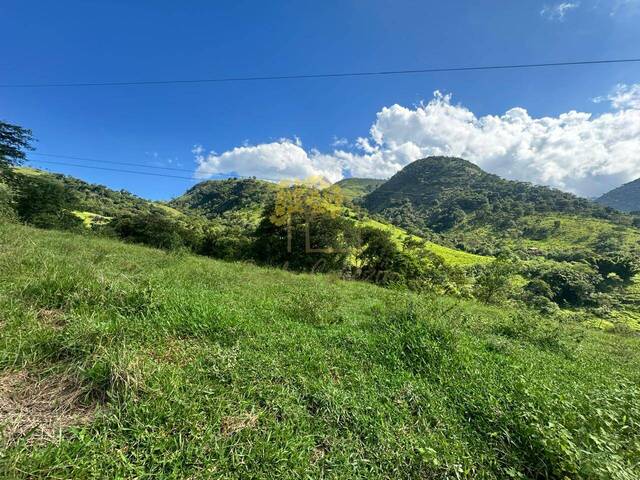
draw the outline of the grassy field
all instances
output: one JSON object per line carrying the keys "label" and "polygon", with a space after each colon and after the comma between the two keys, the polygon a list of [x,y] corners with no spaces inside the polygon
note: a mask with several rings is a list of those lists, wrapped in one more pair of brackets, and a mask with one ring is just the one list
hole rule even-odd
{"label": "grassy field", "polygon": [[[529,215],[521,219],[522,224],[548,229],[549,233],[545,238],[537,239],[520,237],[511,239],[505,238],[504,243],[513,247],[532,247],[543,251],[556,250],[574,250],[578,248],[592,249],[600,239],[619,239],[621,246],[626,247],[637,246],[640,242],[640,229],[616,224],[608,220],[559,214]],[[464,225],[459,228],[460,233],[467,233],[490,242],[504,237],[504,232],[495,231],[486,226],[480,228]]]}
{"label": "grassy field", "polygon": [[[411,236],[416,240],[423,240],[427,249],[443,258],[447,264],[462,266],[468,266],[478,264],[485,264],[491,262],[494,258],[487,256],[483,256],[470,253],[440,245],[432,242],[426,241],[416,236]],[[371,227],[386,231],[390,233],[392,238],[400,245],[406,238],[410,236],[405,230],[392,224],[382,223],[372,219],[368,219],[357,223],[361,227]]]}
{"label": "grassy field", "polygon": [[569,323],[562,324],[530,314],[442,297],[425,297],[320,275],[304,275],[154,250],[103,239],[0,224],[0,418],[4,424],[0,456],[0,478],[577,478],[632,479],[640,477],[640,338],[607,333]]}

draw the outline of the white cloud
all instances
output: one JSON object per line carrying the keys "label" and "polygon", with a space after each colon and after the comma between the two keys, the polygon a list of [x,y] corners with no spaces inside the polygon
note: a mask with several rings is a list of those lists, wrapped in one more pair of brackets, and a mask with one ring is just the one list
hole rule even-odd
{"label": "white cloud", "polygon": [[618,109],[640,109],[640,84],[627,85],[625,84],[618,84],[609,95],[602,97],[596,97],[593,102],[600,103],[606,101],[610,102],[613,108]]}
{"label": "white cloud", "polygon": [[385,177],[414,160],[431,155],[457,156],[471,161],[488,171],[507,178],[547,185],[589,196],[598,195],[624,182],[640,177],[640,109],[630,108],[593,117],[590,113],[571,111],[555,117],[532,118],[524,108],[516,107],[499,116],[489,115],[479,118],[464,106],[451,104],[451,97],[436,92],[432,101],[410,109],[396,104],[382,109],[370,130],[370,139],[362,140],[364,146],[360,154],[351,154],[345,161],[354,176]]}
{"label": "white cloud", "polygon": [[193,151],[197,161],[196,178],[206,178],[218,173],[227,174],[233,173],[242,176],[255,176],[275,180],[283,179],[304,178],[316,175],[324,177],[333,183],[343,177],[340,163],[334,157],[312,150],[308,153],[303,149],[300,140],[296,138],[294,140],[282,139],[275,142],[256,145],[246,145],[232,149],[219,155],[214,152],[205,155],[203,147],[195,147]]}
{"label": "white cloud", "polygon": [[353,176],[387,178],[414,160],[432,155],[456,156],[470,160],[489,172],[508,178],[551,186],[586,196],[596,196],[640,176],[640,106],[637,102],[639,86],[618,86],[607,98],[617,110],[597,116],[583,112],[571,111],[555,117],[534,118],[522,107],[511,108],[503,114],[478,117],[464,106],[452,103],[451,96],[435,92],[432,101],[410,108],[395,104],[379,111],[367,137],[357,139],[352,149],[337,149],[325,155],[315,150],[305,151],[301,145],[288,140],[253,146],[239,147],[219,155],[212,153],[205,156],[202,150],[196,157],[199,164],[197,173],[201,178],[216,173],[236,172],[241,175],[254,175],[264,178],[304,178],[311,175],[321,175],[332,181],[339,179],[344,170]]}
{"label": "white cloud", "polygon": [[546,4],[540,12],[541,16],[550,20],[559,21],[564,21],[565,15],[570,11],[576,9],[580,6],[579,2],[564,2],[549,6]]}

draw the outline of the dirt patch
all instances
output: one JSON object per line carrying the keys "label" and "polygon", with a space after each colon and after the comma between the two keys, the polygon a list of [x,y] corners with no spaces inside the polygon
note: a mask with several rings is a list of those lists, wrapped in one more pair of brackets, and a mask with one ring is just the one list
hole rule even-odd
{"label": "dirt patch", "polygon": [[37,317],[40,322],[49,326],[56,330],[61,330],[65,326],[66,322],[64,316],[64,312],[59,309],[40,309],[37,313]]}
{"label": "dirt patch", "polygon": [[54,441],[59,438],[62,431],[70,427],[87,424],[93,419],[97,406],[94,402],[86,402],[84,397],[86,392],[78,382],[66,375],[52,375],[42,378],[23,371],[5,373],[0,375],[0,434],[4,444],[10,444],[24,438],[30,444],[46,441]]}
{"label": "dirt patch", "polygon": [[221,432],[223,435],[230,436],[246,428],[252,428],[256,426],[259,417],[253,413],[246,413],[239,416],[231,416],[223,417],[221,421]]}

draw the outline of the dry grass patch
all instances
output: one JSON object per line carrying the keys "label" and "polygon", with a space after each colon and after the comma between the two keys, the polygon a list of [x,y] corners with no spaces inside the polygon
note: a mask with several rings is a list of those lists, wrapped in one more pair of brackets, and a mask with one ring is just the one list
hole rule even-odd
{"label": "dry grass patch", "polygon": [[60,330],[65,327],[66,321],[64,318],[64,312],[59,309],[40,309],[37,313],[37,317],[40,322],[51,327],[56,330]]}
{"label": "dry grass patch", "polygon": [[222,434],[226,436],[231,436],[246,428],[254,428],[257,424],[258,420],[258,416],[252,412],[248,412],[238,416],[231,416],[223,417],[221,421],[221,425],[220,429]]}
{"label": "dry grass patch", "polygon": [[97,407],[96,402],[86,402],[86,390],[74,379],[65,375],[52,375],[42,378],[24,371],[14,371],[0,375],[0,434],[4,444],[12,444],[24,438],[30,444],[57,440],[60,436],[61,432],[71,427],[89,424],[93,418]]}

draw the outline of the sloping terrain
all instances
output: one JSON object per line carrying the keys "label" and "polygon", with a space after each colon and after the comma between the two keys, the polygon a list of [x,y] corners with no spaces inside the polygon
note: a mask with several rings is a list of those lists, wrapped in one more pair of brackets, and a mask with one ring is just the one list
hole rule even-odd
{"label": "sloping terrain", "polygon": [[338,181],[333,185],[339,187],[346,200],[351,201],[362,198],[373,191],[385,182],[385,180],[378,179],[358,178],[349,178]]}
{"label": "sloping terrain", "polygon": [[612,216],[604,207],[588,200],[557,190],[525,183],[506,180],[485,172],[474,164],[463,159],[447,157],[429,157],[411,163],[363,199],[363,204],[370,212],[380,214],[393,223],[406,228],[439,232],[445,232],[464,222],[479,225],[493,224],[502,228],[515,219],[535,213],[559,213],[603,217]]}
{"label": "sloping terrain", "polygon": [[253,179],[228,179],[226,180],[212,180],[199,183],[180,196],[171,201],[169,205],[180,210],[189,210],[201,214],[210,219],[233,215],[249,217],[254,217],[257,221],[266,203],[274,199],[279,185],[264,181]]}
{"label": "sloping terrain", "polygon": [[626,212],[640,212],[640,179],[636,179],[636,180],[623,185],[603,195],[596,200],[599,203],[618,210]]}
{"label": "sloping terrain", "polygon": [[5,379],[11,372],[46,383],[48,376],[71,378],[83,394],[80,405],[101,404],[93,417],[63,424],[62,436],[29,444],[28,436],[19,434],[1,448],[0,475],[5,478],[147,478],[323,478],[638,478],[640,462],[640,353],[639,338],[591,331],[569,321],[559,324],[524,310],[515,312],[450,298],[422,296],[328,276],[300,274],[155,250],[92,237],[0,224],[0,368]]}

